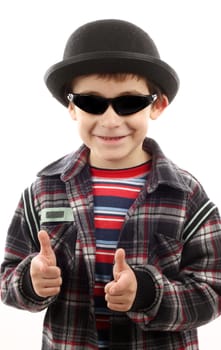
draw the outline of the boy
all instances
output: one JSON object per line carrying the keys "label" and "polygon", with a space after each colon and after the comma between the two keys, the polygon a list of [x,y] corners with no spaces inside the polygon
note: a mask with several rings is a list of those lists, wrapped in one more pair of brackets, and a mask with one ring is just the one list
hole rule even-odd
{"label": "boy", "polygon": [[117,20],[102,20],[85,24],[72,34],[66,45],[63,61],[52,66],[45,75],[46,84],[56,99],[67,107],[72,118],[76,121],[83,144],[79,150],[53,163],[40,172],[31,187],[33,198],[33,212],[37,213],[36,223],[40,222],[37,245],[32,236],[32,226],[27,217],[27,202],[22,198],[15,213],[7,238],[4,262],[1,267],[1,298],[6,304],[32,311],[47,309],[44,324],[42,349],[127,349],[198,350],[197,327],[211,321],[220,314],[221,296],[221,222],[217,208],[208,198],[201,185],[192,175],[180,169],[165,156],[156,142],[146,137],[149,119],[156,120],[178,92],[179,81],[177,75],[171,67],[161,60],[155,44],[143,30],[129,22]]}

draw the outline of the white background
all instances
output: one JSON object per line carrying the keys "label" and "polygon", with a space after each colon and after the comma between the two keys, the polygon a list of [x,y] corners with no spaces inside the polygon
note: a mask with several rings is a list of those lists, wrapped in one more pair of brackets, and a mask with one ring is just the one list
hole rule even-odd
{"label": "white background", "polygon": [[[26,0],[14,1],[8,0],[0,4],[0,100],[1,122],[0,131],[1,169],[0,176],[1,192],[0,211],[1,215],[0,236],[0,257],[2,261],[7,229],[22,190],[34,180],[36,172],[52,161],[75,149],[80,143],[75,127],[65,108],[52,98],[44,85],[43,76],[48,67],[61,60],[65,43],[70,34],[79,26],[88,21],[105,18],[117,18],[131,21],[142,27],[152,36],[158,47],[162,58],[178,72],[181,82],[179,94],[160,119],[152,123],[149,136],[153,137],[159,142],[165,153],[179,165],[193,173],[203,184],[208,194],[217,205],[221,208],[220,169],[220,96],[221,60],[220,41],[221,24],[220,19],[219,0],[198,1],[194,0],[179,1],[175,0],[115,1],[92,0],[84,1],[55,0],[35,1]],[[39,350],[41,346],[41,328],[44,313],[34,314],[10,308],[0,304],[0,349],[5,350]],[[218,319],[199,329],[200,343],[200,350],[220,350],[221,318]]]}

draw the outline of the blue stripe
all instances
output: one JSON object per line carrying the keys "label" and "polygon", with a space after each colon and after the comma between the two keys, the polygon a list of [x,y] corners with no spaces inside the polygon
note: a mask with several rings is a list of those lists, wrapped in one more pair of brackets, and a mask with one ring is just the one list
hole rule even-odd
{"label": "blue stripe", "polygon": [[94,212],[97,213],[104,213],[109,214],[111,212],[110,216],[111,214],[114,215],[111,213],[118,213],[116,214],[123,212],[124,216],[125,215],[128,209],[126,208],[107,207],[103,206],[95,206],[94,208]]}
{"label": "blue stripe", "polygon": [[103,238],[106,238],[112,242],[118,241],[119,237],[119,230],[111,229],[96,229],[96,238],[98,241],[102,241],[102,240],[106,241],[107,240]]}
{"label": "blue stripe", "polygon": [[[102,282],[106,283],[110,281],[111,279],[111,274],[107,275],[104,274],[102,275],[96,273],[95,276],[95,280],[98,282]],[[111,269],[112,271],[112,265],[110,265]],[[95,266],[100,265],[102,264],[95,264],[97,265]],[[103,263],[102,265],[102,269],[103,271]],[[106,263],[105,267],[107,265]]]}
{"label": "blue stripe", "polygon": [[108,240],[110,239],[106,240],[102,239],[103,240],[99,239],[99,241],[97,238],[96,242],[96,246],[99,247],[105,247],[107,250],[113,248],[111,249],[115,249],[117,245],[118,241],[119,240],[114,241]]}
{"label": "blue stripe", "polygon": [[95,314],[100,315],[109,315],[111,314],[110,310],[106,307],[107,308],[103,307],[96,307],[95,312]]}
{"label": "blue stripe", "polygon": [[105,196],[97,196],[94,198],[94,202],[95,208],[97,203],[99,203],[98,207],[107,207],[107,199],[108,201],[108,207],[111,208],[113,207],[114,209],[119,208],[124,208],[128,209],[134,201],[134,198],[125,198],[115,197],[110,195],[108,198]]}

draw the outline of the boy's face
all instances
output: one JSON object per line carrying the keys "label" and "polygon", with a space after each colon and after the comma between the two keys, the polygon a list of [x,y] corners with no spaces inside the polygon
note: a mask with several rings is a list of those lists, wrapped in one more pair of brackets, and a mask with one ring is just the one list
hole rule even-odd
{"label": "boy's face", "polygon": [[[149,106],[138,112],[128,116],[119,116],[110,105],[106,111],[100,115],[92,115],[82,110],[72,103],[69,104],[69,111],[73,120],[77,120],[80,137],[85,144],[90,150],[90,154],[89,161],[92,166],[103,168],[116,169],[132,167],[143,163],[150,159],[150,155],[143,151],[142,146],[144,139],[147,135],[149,119],[156,119],[164,109],[168,103],[167,98],[163,95],[163,102],[156,101],[154,104]],[[95,75],[75,78],[73,92],[76,93],[97,95],[102,97],[111,98],[123,95],[148,95],[149,92],[145,78],[139,78],[128,74],[124,80],[120,81],[113,78],[109,79]]]}

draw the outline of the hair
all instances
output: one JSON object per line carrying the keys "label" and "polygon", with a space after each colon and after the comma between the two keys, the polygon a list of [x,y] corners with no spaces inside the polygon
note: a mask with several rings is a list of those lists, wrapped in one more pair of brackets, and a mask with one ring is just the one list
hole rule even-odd
{"label": "hair", "polygon": [[[146,81],[147,86],[149,90],[150,94],[157,94],[157,100],[159,101],[163,101],[163,93],[161,89],[153,82],[151,81],[147,78],[143,76],[137,74],[131,73],[100,73],[96,75],[98,76],[96,77],[101,78],[108,80],[114,79],[116,81],[121,82],[125,81],[128,76],[132,76],[130,77],[135,78],[138,80],[142,78],[144,78]],[[65,95],[66,97],[69,92],[72,92],[75,80],[75,78],[73,78],[73,80],[68,84],[67,85],[65,89]],[[83,78],[83,76],[86,77],[90,75],[82,75]]]}

